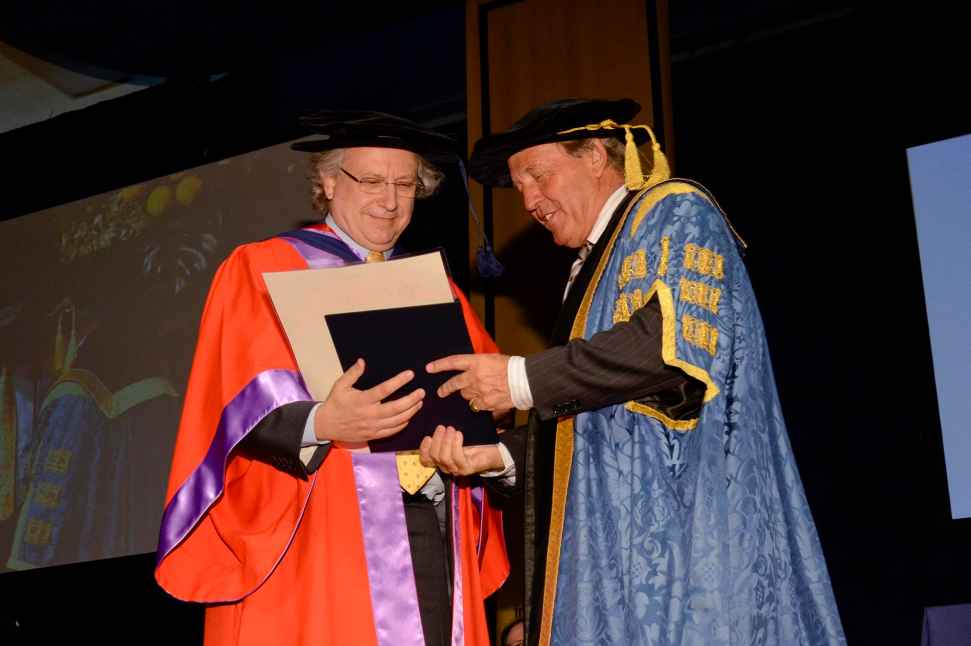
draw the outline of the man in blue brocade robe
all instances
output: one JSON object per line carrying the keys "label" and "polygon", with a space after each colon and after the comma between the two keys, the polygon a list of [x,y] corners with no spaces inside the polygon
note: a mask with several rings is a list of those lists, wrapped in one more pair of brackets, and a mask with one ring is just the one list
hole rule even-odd
{"label": "man in blue brocade robe", "polygon": [[429,370],[463,370],[440,388],[440,396],[459,390],[474,409],[532,409],[528,431],[527,505],[535,515],[535,535],[527,538],[527,581],[532,580],[528,630],[530,644],[815,645],[846,643],[822,552],[787,437],[758,308],[739,250],[740,243],[711,194],[695,182],[668,179],[667,163],[655,141],[651,174],[644,180],[635,146],[654,136],[647,127],[627,125],[641,108],[634,101],[564,100],[549,103],[528,113],[507,131],[479,140],[472,155],[471,175],[486,186],[514,186],[522,195],[526,210],[553,235],[556,244],[579,249],[549,350],[525,358],[500,355],[454,356],[429,364]]}
{"label": "man in blue brocade robe", "polygon": [[[18,400],[17,424],[21,430],[17,453],[16,514],[9,553],[1,564],[13,571],[135,554],[152,549],[157,538],[159,521],[157,509],[164,497],[164,473],[173,438],[170,434],[145,432],[154,423],[176,417],[178,410],[177,392],[165,377],[132,378],[141,371],[141,362],[131,361],[131,372],[118,368],[111,370],[110,353],[101,349],[118,340],[117,334],[103,334],[100,342],[87,334],[79,344],[75,327],[72,321],[69,342],[57,336],[52,384],[30,384],[42,396],[27,409]],[[78,349],[82,344],[88,352],[79,358]]]}

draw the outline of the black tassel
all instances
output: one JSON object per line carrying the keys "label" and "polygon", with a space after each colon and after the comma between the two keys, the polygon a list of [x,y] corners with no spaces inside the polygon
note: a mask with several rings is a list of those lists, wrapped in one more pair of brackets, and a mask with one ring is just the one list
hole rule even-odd
{"label": "black tassel", "polygon": [[459,166],[466,192],[470,211],[479,233],[480,244],[476,252],[476,268],[480,276],[484,278],[497,278],[503,274],[504,267],[495,255],[472,201],[468,177],[465,167],[464,161],[460,159]]}

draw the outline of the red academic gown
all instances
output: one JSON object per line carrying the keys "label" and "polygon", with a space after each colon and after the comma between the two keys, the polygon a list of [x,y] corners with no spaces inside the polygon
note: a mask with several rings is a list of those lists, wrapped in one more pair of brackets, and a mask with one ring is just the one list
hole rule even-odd
{"label": "red academic gown", "polygon": [[[376,628],[382,615],[387,629],[388,608],[373,608],[372,582],[381,582],[382,572],[368,571],[353,454],[333,447],[317,471],[305,481],[231,451],[260,420],[279,405],[312,399],[303,384],[283,330],[279,324],[261,274],[309,267],[297,247],[281,237],[238,247],[217,271],[204,311],[173,460],[160,538],[156,579],[176,599],[206,603],[205,646],[290,644],[294,645],[401,643],[395,636]],[[509,570],[501,528],[501,514],[489,505],[487,492],[476,491],[460,478],[454,493],[459,538],[455,556],[462,611],[452,614],[466,645],[487,646],[489,640],[483,601],[503,583]],[[455,286],[475,352],[498,351],[463,295]],[[324,226],[312,228],[323,235],[334,235]],[[415,625],[407,626],[414,643]]]}

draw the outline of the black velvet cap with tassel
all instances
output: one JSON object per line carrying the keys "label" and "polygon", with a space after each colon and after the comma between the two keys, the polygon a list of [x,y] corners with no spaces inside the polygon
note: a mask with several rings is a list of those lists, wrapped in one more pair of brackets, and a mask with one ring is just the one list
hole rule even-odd
{"label": "black velvet cap with tassel", "polygon": [[[647,126],[627,124],[641,110],[640,103],[628,98],[616,100],[567,98],[549,102],[529,112],[505,131],[484,137],[475,144],[470,163],[470,175],[482,184],[488,186],[512,186],[507,161],[512,155],[536,145],[598,137],[612,137],[626,142],[625,168],[626,182],[629,189],[635,190],[668,178],[669,174],[668,165],[653,134]],[[637,146],[649,141],[653,142],[654,162],[651,176],[645,180],[642,174]]]}

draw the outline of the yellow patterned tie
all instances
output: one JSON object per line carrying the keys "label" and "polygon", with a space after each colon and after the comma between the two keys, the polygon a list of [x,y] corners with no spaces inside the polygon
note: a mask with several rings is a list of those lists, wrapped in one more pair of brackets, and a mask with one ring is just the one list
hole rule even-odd
{"label": "yellow patterned tie", "polygon": [[371,250],[368,254],[365,260],[369,263],[374,262],[382,262],[386,260],[383,253],[379,251],[375,251]]}
{"label": "yellow patterned tie", "polygon": [[412,495],[418,492],[428,481],[436,471],[436,467],[425,467],[420,461],[419,453],[416,451],[396,452],[396,460],[400,486],[403,490]]}

